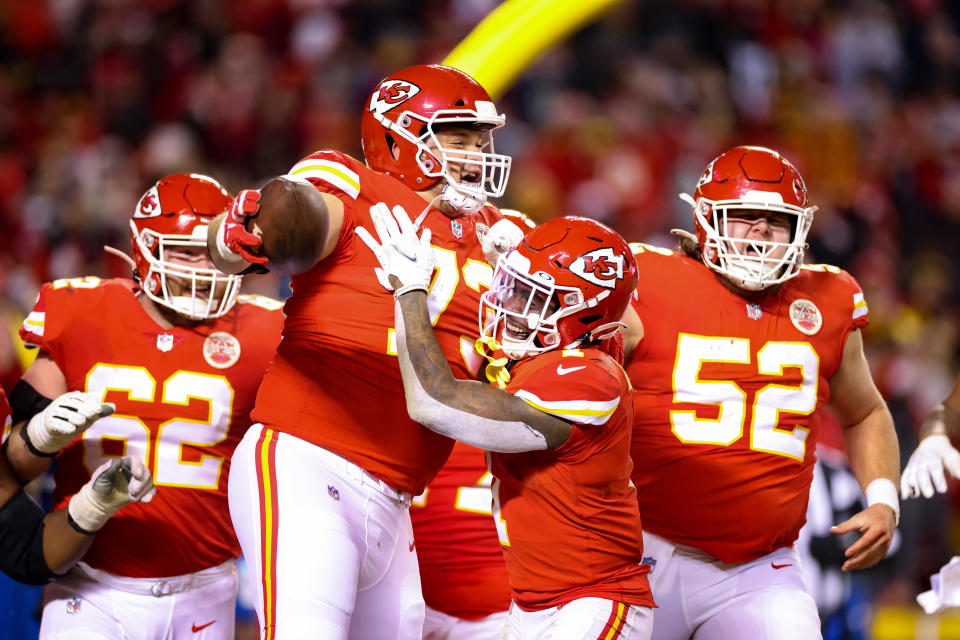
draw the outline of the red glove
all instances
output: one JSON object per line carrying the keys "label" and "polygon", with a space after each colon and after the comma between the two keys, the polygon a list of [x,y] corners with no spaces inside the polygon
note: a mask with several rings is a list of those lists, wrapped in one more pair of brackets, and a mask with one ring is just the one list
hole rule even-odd
{"label": "red glove", "polygon": [[231,209],[225,219],[221,229],[222,239],[228,249],[250,263],[265,264],[269,261],[268,257],[251,252],[262,246],[262,239],[257,235],[248,231],[245,226],[247,219],[258,214],[259,206],[260,191],[253,189],[247,189],[239,192],[234,201]]}

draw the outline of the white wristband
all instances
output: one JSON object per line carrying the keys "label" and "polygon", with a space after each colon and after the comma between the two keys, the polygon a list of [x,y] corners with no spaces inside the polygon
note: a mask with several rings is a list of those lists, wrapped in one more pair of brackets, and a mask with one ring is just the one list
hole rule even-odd
{"label": "white wristband", "polygon": [[222,258],[230,261],[241,260],[242,258],[240,255],[232,251],[227,245],[225,239],[227,223],[226,218],[217,231],[216,238],[216,249]]}
{"label": "white wristband", "polygon": [[68,505],[68,513],[77,525],[86,532],[91,533],[95,532],[102,528],[112,515],[119,509],[120,505],[112,505],[104,504],[104,500],[98,496],[93,489],[92,483],[88,482],[74,495]]}
{"label": "white wristband", "polygon": [[884,504],[892,508],[895,513],[897,526],[899,524],[900,514],[898,491],[896,487],[892,481],[886,478],[877,478],[868,485],[865,492],[868,506],[876,504]]}

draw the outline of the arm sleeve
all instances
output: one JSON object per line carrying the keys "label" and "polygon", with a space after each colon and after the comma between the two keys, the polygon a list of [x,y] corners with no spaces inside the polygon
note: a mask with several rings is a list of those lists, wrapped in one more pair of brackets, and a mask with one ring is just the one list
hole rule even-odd
{"label": "arm sleeve", "polygon": [[32,585],[42,585],[57,577],[48,567],[43,550],[44,512],[32,499],[21,491],[0,508],[0,570],[19,582]]}

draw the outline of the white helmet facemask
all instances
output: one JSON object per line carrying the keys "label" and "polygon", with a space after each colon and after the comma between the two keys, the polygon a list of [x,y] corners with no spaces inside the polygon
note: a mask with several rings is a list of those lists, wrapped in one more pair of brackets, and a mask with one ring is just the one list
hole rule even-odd
{"label": "white helmet facemask", "polygon": [[[759,291],[788,280],[797,274],[803,262],[807,245],[806,240],[817,207],[813,206],[804,208],[785,203],[779,192],[749,191],[741,199],[716,201],[703,198],[697,201],[685,193],[679,196],[691,205],[698,223],[706,235],[703,245],[703,261],[707,266],[728,278],[739,288],[751,291]],[[784,242],[734,237],[729,230],[728,220],[744,210],[755,212],[773,212],[786,214],[790,221],[790,240]]]}
{"label": "white helmet facemask", "polygon": [[[151,300],[188,318],[202,320],[217,318],[226,314],[235,304],[242,280],[242,276],[225,274],[214,268],[193,267],[163,259],[169,250],[202,248],[205,252],[207,225],[197,225],[190,235],[161,234],[147,228],[137,233],[135,224],[131,221],[138,249],[149,263],[148,274],[141,274],[142,290]],[[172,278],[185,284],[180,295],[172,295],[169,284]],[[151,252],[149,248],[156,241],[156,252]],[[159,281],[159,286],[151,283]]]}
{"label": "white helmet facemask", "polygon": [[[534,355],[559,348],[561,339],[557,324],[560,319],[578,311],[585,306],[582,291],[576,288],[557,285],[549,274],[539,271],[529,274],[529,261],[518,252],[512,251],[498,262],[491,288],[483,294],[480,309],[480,336],[493,338],[509,359],[518,360],[529,355]],[[564,349],[575,345],[563,345]]]}
{"label": "white helmet facemask", "polygon": [[[442,178],[446,183],[441,194],[441,199],[446,200],[454,209],[463,213],[477,212],[485,203],[488,197],[501,197],[505,191],[512,161],[510,156],[495,153],[491,131],[503,125],[506,118],[497,112],[492,102],[476,101],[476,109],[449,109],[436,111],[428,119],[410,111],[403,112],[397,120],[397,125],[381,115],[373,114],[383,125],[417,147],[417,164],[425,176],[432,178]],[[464,126],[486,125],[490,128],[483,131],[484,142],[482,151],[471,151],[442,147],[434,129],[439,125]],[[475,175],[476,181],[457,181],[450,172],[451,163],[460,166],[460,176]],[[414,120],[423,122],[423,134],[417,139],[409,131]]]}

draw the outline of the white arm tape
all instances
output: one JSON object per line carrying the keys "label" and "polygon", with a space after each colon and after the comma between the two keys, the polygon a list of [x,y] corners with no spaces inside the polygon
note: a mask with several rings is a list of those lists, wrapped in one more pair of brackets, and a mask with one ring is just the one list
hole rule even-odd
{"label": "white arm tape", "polygon": [[408,412],[411,418],[431,430],[469,445],[492,452],[509,453],[548,449],[545,436],[524,423],[516,421],[500,421],[469,413],[441,403],[430,396],[424,389],[412,364],[408,353],[401,309],[398,301],[395,305],[395,322],[400,368],[403,380]]}
{"label": "white arm tape", "polygon": [[226,220],[224,220],[217,231],[216,238],[216,248],[222,258],[231,261],[242,260],[241,256],[230,249],[225,242],[226,226]]}
{"label": "white arm tape", "polygon": [[886,478],[877,478],[868,485],[865,492],[868,506],[875,504],[884,504],[892,508],[896,516],[896,524],[899,525],[900,515],[899,498],[897,489],[893,482]]}

